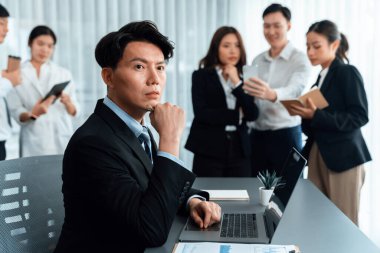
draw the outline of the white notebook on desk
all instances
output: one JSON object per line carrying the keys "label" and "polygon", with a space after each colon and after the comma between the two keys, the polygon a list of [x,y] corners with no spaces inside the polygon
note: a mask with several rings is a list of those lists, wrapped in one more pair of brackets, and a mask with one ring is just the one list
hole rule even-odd
{"label": "white notebook on desk", "polygon": [[210,190],[204,189],[204,191],[208,192],[210,195],[210,200],[216,201],[217,200],[250,200],[247,190]]}

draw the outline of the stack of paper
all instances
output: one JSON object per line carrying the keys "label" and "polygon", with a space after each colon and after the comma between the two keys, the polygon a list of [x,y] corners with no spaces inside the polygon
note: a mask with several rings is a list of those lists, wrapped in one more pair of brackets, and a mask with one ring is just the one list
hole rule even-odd
{"label": "stack of paper", "polygon": [[277,245],[255,244],[245,244],[223,243],[219,243],[204,242],[200,243],[180,243],[176,244],[173,250],[173,253],[291,253],[300,252],[298,248],[294,245]]}
{"label": "stack of paper", "polygon": [[249,196],[247,190],[203,190],[206,191],[210,194],[210,200],[215,200],[213,201],[220,200],[249,200]]}

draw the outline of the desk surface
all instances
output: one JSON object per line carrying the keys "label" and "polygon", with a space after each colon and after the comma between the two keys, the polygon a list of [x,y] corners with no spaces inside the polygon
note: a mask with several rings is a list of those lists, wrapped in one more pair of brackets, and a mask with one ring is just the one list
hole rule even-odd
{"label": "desk surface", "polygon": [[[360,252],[371,253],[380,253],[380,251],[352,222],[309,181],[301,179],[298,183],[286,209],[278,227],[272,239],[272,244],[295,244],[299,246],[302,252],[313,253],[356,253]],[[224,211],[232,206],[236,207],[238,205],[240,210],[264,209],[258,203],[258,191],[259,183],[256,178],[197,178],[193,186],[194,188],[203,189],[247,189],[250,196],[250,201],[218,201]],[[152,253],[170,253],[186,221],[186,217],[176,217],[170,232],[167,242],[161,247],[147,249],[145,252]]]}

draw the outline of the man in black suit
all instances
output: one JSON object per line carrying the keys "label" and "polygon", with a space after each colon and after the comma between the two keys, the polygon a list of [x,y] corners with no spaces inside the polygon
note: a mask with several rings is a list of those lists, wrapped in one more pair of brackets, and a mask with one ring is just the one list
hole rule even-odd
{"label": "man in black suit", "polygon": [[[205,201],[209,194],[190,188],[196,176],[183,167],[178,159],[180,139],[184,126],[184,111],[171,103],[160,104],[159,102],[166,80],[166,62],[173,54],[173,47],[169,40],[159,32],[154,24],[148,21],[129,23],[118,31],[110,33],[101,39],[96,48],[95,53],[96,60],[102,68],[101,72],[103,80],[107,86],[107,97],[98,101],[94,112],[72,137],[65,152],[63,163],[63,189],[65,209],[65,219],[60,239],[55,252],[143,252],[145,248],[163,245],[166,240],[176,213],[189,211],[192,218],[202,229],[220,221],[221,209],[216,203]],[[144,115],[149,111],[151,123],[161,137],[157,148],[150,132],[145,126]]]}

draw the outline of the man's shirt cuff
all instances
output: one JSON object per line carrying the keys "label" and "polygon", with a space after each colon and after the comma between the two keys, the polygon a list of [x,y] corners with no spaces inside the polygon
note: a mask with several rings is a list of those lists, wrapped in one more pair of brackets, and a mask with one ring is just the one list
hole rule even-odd
{"label": "man's shirt cuff", "polygon": [[203,201],[207,201],[205,200],[207,199],[199,195],[195,194],[195,195],[190,196],[187,202],[186,206],[186,210],[189,210],[189,203],[191,199],[196,198],[197,198]]}
{"label": "man's shirt cuff", "polygon": [[171,160],[176,163],[185,168],[186,168],[184,162],[175,156],[169,153],[162,151],[157,151],[157,156],[161,156]]}

